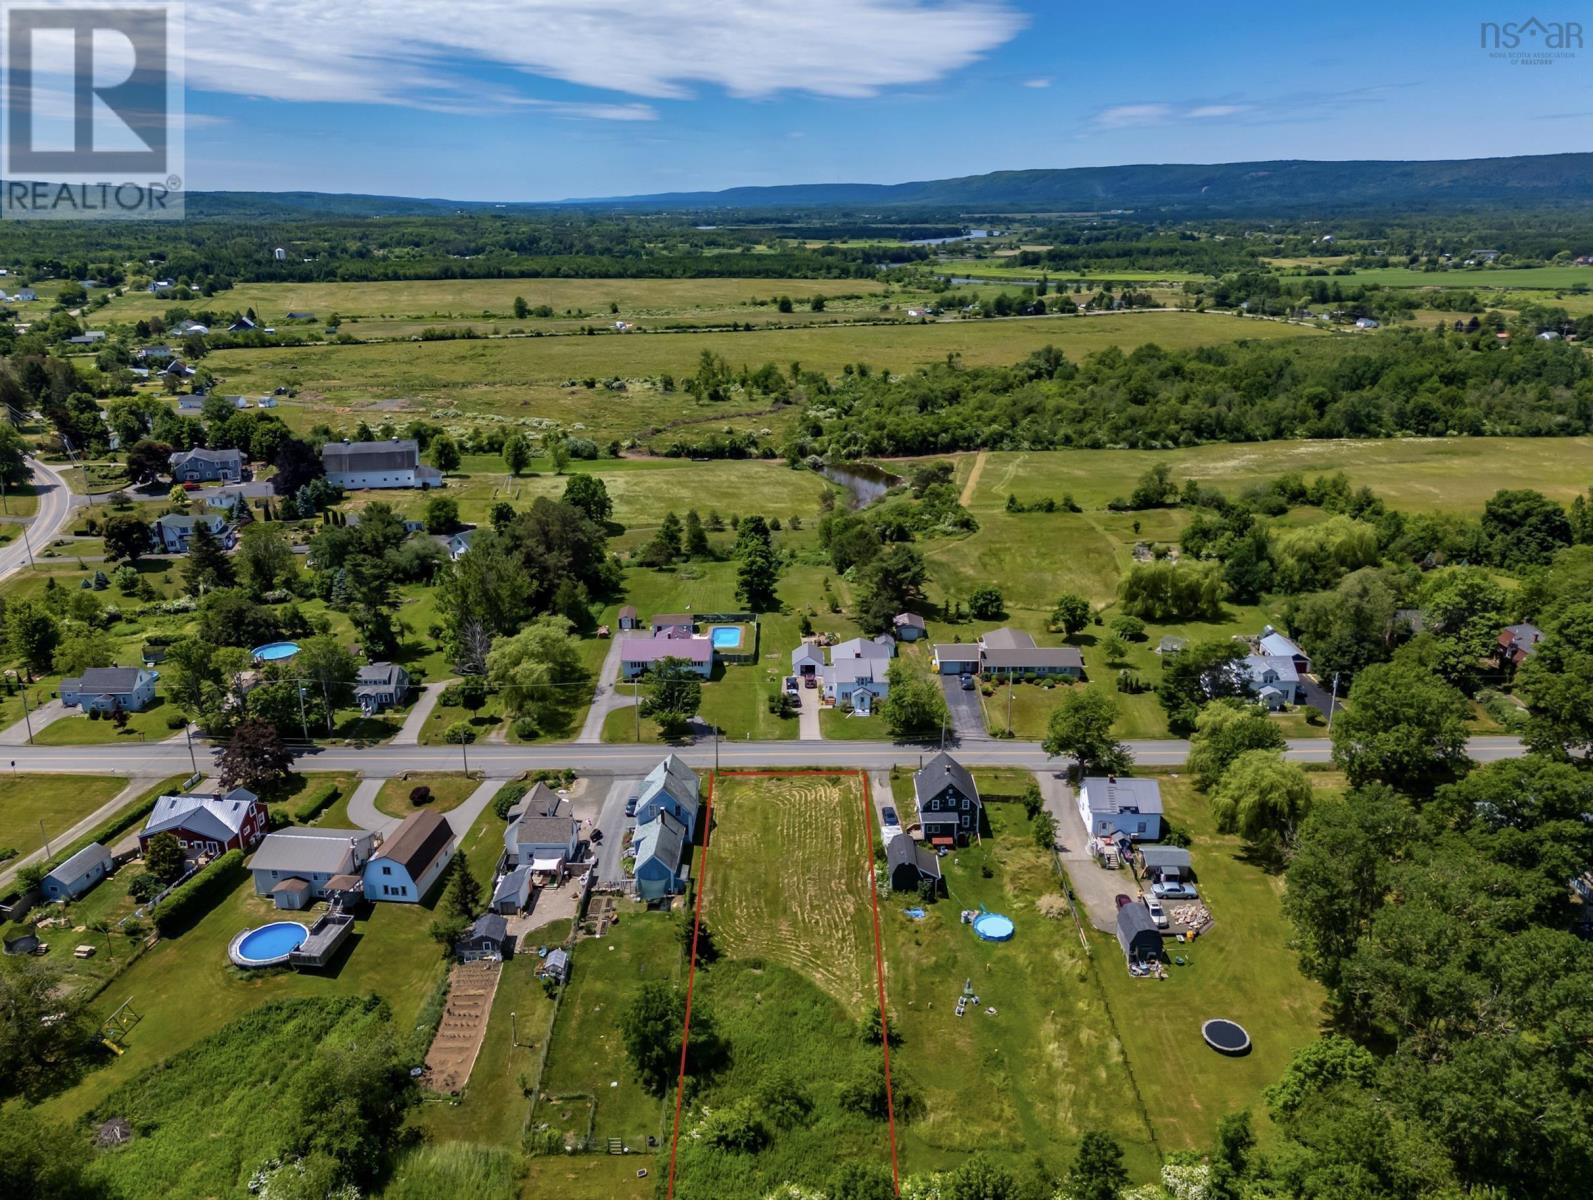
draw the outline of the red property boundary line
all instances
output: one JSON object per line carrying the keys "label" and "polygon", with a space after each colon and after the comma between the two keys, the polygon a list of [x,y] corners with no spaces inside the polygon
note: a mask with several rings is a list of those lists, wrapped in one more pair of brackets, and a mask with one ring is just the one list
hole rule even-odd
{"label": "red property boundary line", "polygon": [[676,1100],[671,1142],[667,1192],[668,1200],[674,1200],[678,1148],[699,936],[707,872],[709,846],[712,838],[712,815],[714,788],[718,775],[742,778],[822,777],[837,778],[858,778],[861,782],[864,825],[868,846],[867,852],[878,999],[882,1039],[893,1191],[900,1195],[900,1180],[890,1055],[890,1039],[887,1013],[873,833],[874,822],[870,781],[867,771],[799,770],[733,770],[713,773],[710,777],[705,815],[704,836],[695,902],[682,1043],[677,1081]]}

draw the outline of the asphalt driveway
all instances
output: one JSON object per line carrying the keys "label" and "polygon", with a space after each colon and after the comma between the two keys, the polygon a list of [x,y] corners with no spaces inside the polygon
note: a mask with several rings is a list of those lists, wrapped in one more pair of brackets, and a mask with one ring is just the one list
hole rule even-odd
{"label": "asphalt driveway", "polygon": [[962,690],[960,677],[941,675],[940,680],[950,713],[952,733],[959,744],[971,741],[986,740],[988,736],[980,694],[977,689]]}

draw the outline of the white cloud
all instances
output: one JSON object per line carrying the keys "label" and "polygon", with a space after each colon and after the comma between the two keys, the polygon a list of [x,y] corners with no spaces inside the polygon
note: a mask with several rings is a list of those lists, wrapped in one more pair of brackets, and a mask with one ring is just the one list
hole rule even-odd
{"label": "white cloud", "polygon": [[1053,79],[1049,77],[1039,77],[1024,81],[1023,86],[1030,89],[1045,89],[1050,87],[1053,83]]}
{"label": "white cloud", "polygon": [[[523,92],[501,82],[485,87],[471,76],[484,63],[547,79],[649,99],[682,99],[707,86],[740,98],[760,98],[790,91],[844,98],[869,97],[887,88],[932,82],[975,61],[1016,34],[1025,22],[1008,0],[714,0],[481,0],[444,7],[431,0],[365,0],[359,4],[307,0],[210,0],[187,8],[188,87],[284,100],[391,104],[449,111],[486,111],[528,103]],[[656,115],[645,105],[542,102],[539,109],[602,119],[647,120]]]}
{"label": "white cloud", "polygon": [[1162,125],[1191,120],[1218,120],[1246,115],[1253,110],[1253,105],[1232,103],[1156,102],[1143,102],[1110,106],[1098,111],[1094,119],[1096,125],[1105,128],[1120,128],[1134,126]]}

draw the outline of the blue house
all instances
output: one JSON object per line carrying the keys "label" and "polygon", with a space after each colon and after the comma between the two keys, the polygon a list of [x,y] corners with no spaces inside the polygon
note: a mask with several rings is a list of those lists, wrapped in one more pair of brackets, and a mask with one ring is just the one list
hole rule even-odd
{"label": "blue house", "polygon": [[637,838],[641,837],[643,828],[662,814],[669,814],[685,831],[688,842],[696,837],[700,798],[700,784],[697,776],[678,756],[671,754],[659,763],[644,779],[638,800],[635,816],[638,829]]}
{"label": "blue house", "polygon": [[686,827],[668,811],[660,811],[653,819],[638,827],[631,848],[635,853],[634,875],[640,899],[651,901],[683,892],[687,886],[688,873],[683,861],[686,847],[689,843]]}

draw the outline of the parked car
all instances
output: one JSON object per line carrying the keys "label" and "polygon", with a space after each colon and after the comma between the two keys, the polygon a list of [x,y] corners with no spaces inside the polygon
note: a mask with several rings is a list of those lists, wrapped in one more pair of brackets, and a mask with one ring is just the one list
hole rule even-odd
{"label": "parked car", "polygon": [[200,483],[190,480],[182,483],[182,489],[186,492],[192,492],[200,490]]}
{"label": "parked car", "polygon": [[899,827],[900,823],[896,810],[891,806],[887,805],[882,807],[882,821],[884,826],[888,828],[893,827]]}
{"label": "parked car", "polygon": [[975,677],[970,674],[965,674],[961,676],[960,686],[962,690],[974,690],[975,686]]}
{"label": "parked car", "polygon": [[799,686],[797,677],[791,676],[785,678],[784,685],[785,690],[793,695],[799,694]]}
{"label": "parked car", "polygon": [[1114,898],[1117,909],[1121,909],[1133,903],[1133,899],[1129,894],[1118,893]]}
{"label": "parked car", "polygon": [[808,675],[804,677],[804,686],[809,689],[815,689],[817,686],[817,677],[813,675]]}
{"label": "parked car", "polygon": [[624,815],[628,818],[635,816],[639,800],[639,793],[634,793],[628,797],[624,811]]}
{"label": "parked car", "polygon": [[1194,884],[1176,881],[1158,882],[1152,885],[1152,893],[1156,898],[1167,899],[1191,900],[1199,897]]}
{"label": "parked car", "polygon": [[1144,901],[1149,915],[1154,925],[1159,929],[1167,928],[1169,923],[1166,913],[1159,901],[1152,896],[1147,896]]}

